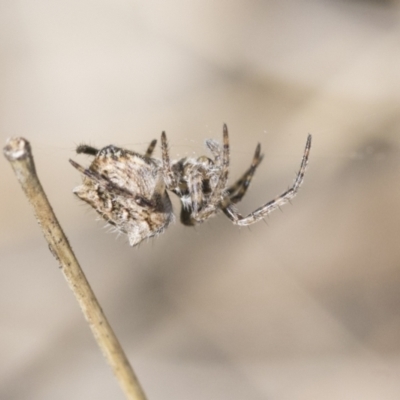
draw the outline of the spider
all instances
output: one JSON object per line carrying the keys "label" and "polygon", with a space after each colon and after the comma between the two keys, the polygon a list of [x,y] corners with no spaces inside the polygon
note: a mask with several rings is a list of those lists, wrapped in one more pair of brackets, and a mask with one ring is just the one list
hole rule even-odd
{"label": "spider", "polygon": [[300,168],[292,186],[279,196],[258,208],[246,216],[242,216],[236,209],[235,204],[241,201],[246,193],[255,172],[263,158],[260,143],[256,148],[251,165],[234,184],[228,186],[229,158],[230,149],[227,125],[223,125],[223,145],[212,139],[206,140],[206,146],[213,157],[184,158],[170,161],[166,134],[162,131],[161,138],[162,159],[154,158],[153,154],[157,141],[153,139],[144,155],[125,149],[110,145],[99,150],[87,145],[79,145],[75,151],[95,157],[88,168],[84,168],[71,159],[70,163],[83,175],[83,184],[73,190],[74,194],[89,204],[100,214],[102,218],[115,227],[117,231],[127,234],[130,245],[135,246],[145,239],[162,233],[174,219],[172,205],[167,191],[173,192],[180,198],[181,206],[180,220],[184,225],[191,226],[205,221],[221,211],[236,225],[246,226],[262,220],[269,213],[292,199],[296,194],[303,181],[311,145],[311,135],[308,136]]}

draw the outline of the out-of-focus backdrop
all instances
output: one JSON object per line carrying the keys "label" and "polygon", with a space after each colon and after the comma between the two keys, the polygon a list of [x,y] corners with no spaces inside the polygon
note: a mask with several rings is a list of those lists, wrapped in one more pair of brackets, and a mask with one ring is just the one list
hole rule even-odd
{"label": "out-of-focus backdrop", "polygon": [[[334,399],[400,399],[400,5],[399,1],[296,1],[95,1],[1,1],[0,8],[0,137],[3,144],[8,136],[25,136],[31,143],[42,184],[99,299],[151,400]],[[51,255],[11,169],[2,156],[0,192],[0,398],[24,400],[71,399],[123,399],[121,393]],[[231,180],[248,168],[256,145],[260,141],[265,157],[239,210],[246,214],[289,187],[299,166],[308,132],[314,139],[306,178],[297,198],[264,222],[239,230],[223,214],[194,229],[175,223],[163,235],[136,248],[104,229],[94,212],[73,196],[72,189],[82,180],[67,160],[71,158],[86,166],[90,160],[73,152],[77,144],[87,143],[100,147],[113,143],[140,152],[166,129],[173,158],[205,154],[204,139],[222,139],[222,123],[228,123],[231,143]],[[179,202],[173,201],[179,216]]]}

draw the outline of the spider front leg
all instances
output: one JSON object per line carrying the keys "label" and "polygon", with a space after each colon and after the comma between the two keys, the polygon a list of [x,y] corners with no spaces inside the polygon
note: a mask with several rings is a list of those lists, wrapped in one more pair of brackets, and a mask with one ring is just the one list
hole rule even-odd
{"label": "spider front leg", "polygon": [[[222,163],[220,163],[220,171],[217,182],[210,195],[207,202],[199,212],[193,214],[194,219],[199,222],[202,222],[210,217],[216,213],[225,194],[224,192],[226,187],[228,177],[229,167],[229,139],[227,126],[228,125],[224,124],[223,129],[223,142],[222,159]],[[212,142],[208,142],[207,145],[216,157],[216,165],[219,161],[218,156],[219,156],[219,152],[216,147],[214,151]]]}
{"label": "spider front leg", "polygon": [[220,146],[218,142],[212,139],[207,139],[205,143],[206,143],[206,147],[209,149],[212,154],[214,158],[214,162],[216,166],[220,167],[221,165],[221,150]]}
{"label": "spider front leg", "polygon": [[163,175],[166,186],[168,190],[174,191],[178,190],[178,184],[174,173],[171,166],[170,160],[167,140],[165,132],[163,130],[161,137],[162,159],[162,167]]}
{"label": "spider front leg", "polygon": [[205,199],[207,196],[207,187],[209,191],[209,181],[206,177],[207,173],[203,166],[195,166],[190,173],[189,178],[188,187],[191,198],[191,206],[193,214],[198,221],[202,222],[205,218],[201,216],[202,214],[200,210],[207,206]]}
{"label": "spider front leg", "polygon": [[307,139],[305,150],[299,171],[292,186],[278,197],[273,200],[268,202],[245,217],[244,217],[231,205],[225,206],[224,212],[231,220],[235,224],[241,226],[246,226],[255,223],[262,219],[268,214],[291,200],[297,193],[299,188],[304,180],[304,176],[308,161],[311,144],[311,135],[309,135]]}
{"label": "spider front leg", "polygon": [[222,160],[221,171],[218,182],[212,194],[209,202],[211,205],[215,205],[219,203],[222,199],[223,192],[226,186],[228,178],[229,166],[229,154],[230,156],[229,139],[227,126],[225,123],[223,126],[223,143]]}
{"label": "spider front leg", "polygon": [[188,173],[187,186],[187,195],[181,198],[182,207],[181,212],[180,219],[183,224],[189,226],[193,226],[200,222],[205,221],[199,215],[199,210],[201,210],[203,206],[205,197],[204,188],[204,172],[203,167],[198,165],[193,165]]}
{"label": "spider front leg", "polygon": [[152,155],[156,145],[157,141],[155,138],[154,140],[152,140],[146,151],[145,155],[144,156],[148,158],[150,158]]}
{"label": "spider front leg", "polygon": [[229,217],[230,217],[227,207],[231,204],[235,204],[241,201],[247,191],[256,170],[259,165],[263,159],[263,155],[260,154],[261,150],[260,144],[258,144],[254,155],[252,163],[248,170],[242,175],[243,176],[227,189],[227,197],[222,201],[221,206],[224,213]]}
{"label": "spider front leg", "polygon": [[260,154],[261,150],[260,144],[258,144],[255,152],[251,166],[248,169],[242,176],[242,177],[227,189],[227,195],[229,196],[229,200],[230,204],[235,204],[239,202],[243,197],[246,193],[249,186],[256,170],[263,158],[263,155]]}

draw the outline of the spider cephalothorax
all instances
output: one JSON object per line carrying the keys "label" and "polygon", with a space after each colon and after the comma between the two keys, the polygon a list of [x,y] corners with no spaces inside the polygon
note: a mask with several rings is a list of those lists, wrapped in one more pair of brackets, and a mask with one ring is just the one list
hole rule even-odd
{"label": "spider cephalothorax", "polygon": [[127,234],[131,245],[135,245],[146,239],[163,232],[174,218],[171,204],[167,190],[176,194],[181,199],[181,222],[186,225],[194,225],[202,222],[222,211],[236,225],[245,226],[259,221],[272,211],[289,201],[295,196],[303,180],[311,145],[311,134],[308,137],[300,169],[292,186],[278,197],[270,201],[244,217],[236,209],[234,205],[240,201],[246,192],[256,169],[262,160],[260,144],[258,144],[251,165],[238,181],[228,187],[229,157],[229,141],[227,128],[224,124],[222,148],[216,141],[210,139],[205,142],[213,157],[186,158],[170,161],[166,135],[164,131],[161,136],[162,159],[151,157],[157,141],[152,141],[144,155],[110,145],[99,150],[87,145],[79,145],[76,153],[84,153],[95,157],[87,170],[70,159],[71,164],[84,175],[83,184],[75,188],[74,192],[77,196],[91,205],[102,217],[119,231]]}

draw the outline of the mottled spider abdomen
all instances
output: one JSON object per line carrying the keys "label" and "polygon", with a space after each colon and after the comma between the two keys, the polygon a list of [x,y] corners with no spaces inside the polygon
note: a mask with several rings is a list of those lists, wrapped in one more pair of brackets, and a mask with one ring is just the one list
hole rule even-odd
{"label": "mottled spider abdomen", "polygon": [[104,219],[115,227],[117,231],[123,232],[128,235],[129,243],[133,246],[145,239],[161,233],[173,219],[172,206],[168,195],[166,191],[160,165],[153,159],[113,146],[107,146],[99,151],[88,169],[84,169],[75,163],[72,164],[84,174],[83,184],[75,188],[73,192],[80,198],[92,206]]}

